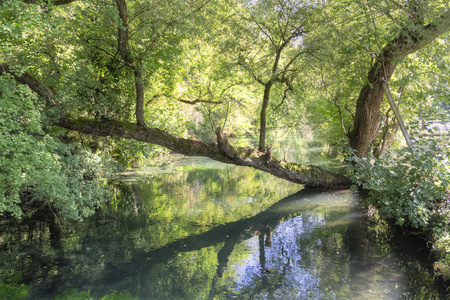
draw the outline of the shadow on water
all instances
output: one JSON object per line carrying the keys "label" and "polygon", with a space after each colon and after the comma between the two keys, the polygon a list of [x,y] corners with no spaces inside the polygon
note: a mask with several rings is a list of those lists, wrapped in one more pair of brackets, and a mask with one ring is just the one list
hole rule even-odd
{"label": "shadow on water", "polygon": [[349,191],[295,191],[299,187],[253,170],[239,167],[207,166],[200,162],[196,167],[183,164],[174,172],[130,174],[122,184],[114,187],[116,192],[104,209],[95,216],[71,227],[59,227],[47,211],[42,221],[24,220],[14,224],[3,223],[0,235],[0,299],[6,299],[381,299],[446,299],[442,285],[435,281],[432,273],[422,261],[430,256],[426,245],[380,225],[364,217],[358,207],[358,195]]}
{"label": "shadow on water", "polygon": [[[292,218],[300,214],[304,211],[318,206],[318,204],[304,205],[299,207],[293,204],[299,201],[305,201],[308,196],[312,196],[317,194],[317,192],[303,190],[295,194],[285,198],[276,203],[268,209],[252,217],[218,226],[204,233],[177,240],[169,244],[155,250],[141,254],[133,258],[133,260],[119,267],[113,267],[113,270],[106,270],[105,281],[112,286],[116,286],[125,276],[125,278],[131,274],[138,274],[144,272],[153,265],[163,263],[168,261],[175,256],[183,252],[189,252],[199,250],[219,244],[224,244],[218,254],[218,261],[217,274],[220,278],[227,264],[229,255],[234,249],[236,244],[255,236],[265,237],[270,236],[272,229],[287,219]],[[120,277],[116,277],[119,273]]]}

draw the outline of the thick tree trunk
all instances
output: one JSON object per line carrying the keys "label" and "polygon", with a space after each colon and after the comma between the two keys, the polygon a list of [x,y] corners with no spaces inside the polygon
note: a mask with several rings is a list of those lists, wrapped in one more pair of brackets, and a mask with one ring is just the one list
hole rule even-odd
{"label": "thick tree trunk", "polygon": [[267,172],[275,176],[312,188],[347,188],[351,185],[351,180],[343,176],[328,171],[313,165],[306,166],[279,160],[270,153],[261,152],[255,149],[240,147],[234,147],[228,143],[226,136],[221,132],[217,133],[218,143],[205,143],[201,141],[178,138],[171,135],[166,132],[159,129],[130,123],[111,120],[106,120],[100,121],[92,119],[82,118],[73,119],[63,116],[57,125],[64,128],[98,136],[110,136],[114,138],[127,138],[159,145],[169,149],[175,152],[189,156],[205,156],[221,162],[243,166],[247,166]]}
{"label": "thick tree trunk", "polygon": [[450,28],[450,11],[447,11],[432,23],[425,26],[414,20],[409,20],[398,36],[385,46],[378,56],[368,75],[368,82],[361,90],[357,102],[353,129],[348,135],[351,148],[356,149],[358,157],[366,157],[370,147],[375,140],[379,132],[380,122],[380,106],[383,99],[384,92],[382,86],[383,80],[389,81],[393,74],[397,66],[398,62],[408,55],[417,51],[436,39],[442,33],[447,32]]}
{"label": "thick tree trunk", "polygon": [[383,99],[384,91],[382,85],[382,80],[384,79],[389,80],[391,77],[397,65],[396,63],[394,64],[388,64],[384,69],[382,64],[375,64],[369,74],[369,83],[361,90],[357,101],[355,117],[354,118],[354,129],[349,134],[349,138],[350,146],[357,151],[357,155],[360,157],[366,157],[368,153],[369,148],[378,136],[380,125],[380,107]]}
{"label": "thick tree trunk", "polygon": [[270,98],[270,91],[274,82],[270,81],[269,82],[265,84],[264,90],[263,101],[261,110],[260,115],[260,128],[259,145],[258,150],[262,152],[266,151],[265,150],[266,136],[266,120],[267,110]]}

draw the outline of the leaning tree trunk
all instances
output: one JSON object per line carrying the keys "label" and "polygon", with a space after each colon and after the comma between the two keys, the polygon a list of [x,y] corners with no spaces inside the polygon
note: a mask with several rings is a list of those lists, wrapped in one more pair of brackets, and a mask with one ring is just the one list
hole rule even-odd
{"label": "leaning tree trunk", "polygon": [[357,151],[358,157],[366,157],[370,147],[373,143],[378,135],[380,127],[380,106],[382,102],[384,93],[382,85],[383,80],[389,81],[393,74],[397,66],[398,62],[408,55],[421,49],[425,46],[450,29],[450,12],[448,9],[444,14],[437,18],[434,22],[424,26],[424,25],[411,19],[402,29],[399,35],[383,48],[377,58],[368,75],[368,83],[361,90],[357,102],[353,130],[348,134],[350,146]]}
{"label": "leaning tree trunk", "polygon": [[[244,147],[234,147],[229,144],[227,137],[221,130],[217,130],[217,143],[206,143],[201,141],[181,138],[176,137],[158,128],[151,128],[145,125],[115,120],[102,119],[100,120],[81,117],[72,117],[62,113],[54,125],[64,128],[98,136],[109,136],[113,138],[125,138],[159,145],[175,152],[189,156],[201,156],[208,157],[221,162],[255,168],[292,182],[302,184],[306,187],[315,188],[348,188],[352,182],[349,178],[328,171],[316,166],[310,165],[306,166],[277,159],[273,154],[270,147],[264,152]],[[46,99],[48,104],[54,107],[59,107],[53,100],[53,95],[51,91],[28,73],[13,76],[17,82],[25,84],[37,94]],[[8,65],[0,64],[0,75],[7,74],[13,74]]]}
{"label": "leaning tree trunk", "polygon": [[99,120],[77,117],[79,118],[71,118],[66,116],[62,116],[57,125],[64,128],[98,136],[109,136],[115,138],[123,138],[136,140],[159,145],[178,153],[190,156],[204,156],[222,162],[235,165],[251,167],[266,172],[283,179],[296,183],[302,184],[306,187],[313,188],[331,188],[335,189],[348,188],[351,183],[350,179],[341,175],[333,173],[316,166],[310,165],[306,166],[277,159],[270,150],[263,152],[251,148],[243,147],[235,147],[229,144],[227,137],[219,130],[217,133],[217,143],[206,143],[201,141],[174,137],[165,131],[158,129],[122,121],[110,120]]}

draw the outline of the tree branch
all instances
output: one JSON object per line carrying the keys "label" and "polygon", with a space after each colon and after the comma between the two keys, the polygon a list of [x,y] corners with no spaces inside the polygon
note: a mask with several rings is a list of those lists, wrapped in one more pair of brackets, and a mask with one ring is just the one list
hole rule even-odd
{"label": "tree branch", "polygon": [[334,107],[335,106],[338,110],[338,111],[340,118],[342,128],[345,134],[348,134],[348,132],[346,128],[345,127],[343,113],[340,106],[338,104],[339,96],[336,96],[333,100]]}
{"label": "tree branch", "polygon": [[178,98],[174,98],[174,99],[183,103],[189,104],[193,105],[199,103],[216,104],[223,104],[223,101],[215,101],[199,99],[191,100],[187,100]]}
{"label": "tree branch", "polygon": [[[99,136],[109,136],[113,138],[125,138],[159,145],[175,152],[189,156],[201,156],[208,157],[221,162],[250,167],[264,171],[281,178],[313,188],[349,188],[351,180],[343,176],[325,170],[316,166],[306,166],[279,160],[272,155],[270,162],[266,158],[266,153],[254,149],[241,147],[234,147],[229,144],[226,136],[219,130],[218,143],[206,143],[201,141],[179,138],[157,128],[151,128],[143,124],[135,124],[123,121],[103,119],[99,120],[80,117],[76,118],[62,114],[55,125],[66,129]],[[0,75],[7,74],[12,75],[16,81],[29,87],[37,94],[46,98],[54,106],[58,106],[52,99],[53,93],[37,79],[25,72],[20,76],[16,75],[7,65],[0,64]]]}
{"label": "tree branch", "polygon": [[263,80],[256,76],[256,75],[249,67],[244,61],[240,60],[237,64],[243,67],[250,75],[254,80],[264,86],[266,84]]}
{"label": "tree branch", "polygon": [[289,90],[290,92],[291,88],[289,85],[284,91],[283,93],[283,97],[281,101],[280,100],[280,104],[276,106],[273,110],[274,111],[275,111],[284,104],[284,102],[287,97],[287,94]]}
{"label": "tree branch", "polygon": [[[200,98],[193,100],[188,100],[175,97],[173,97],[174,100],[187,104],[193,105],[198,103],[217,104],[223,104],[223,101],[216,101],[200,99]],[[146,105],[149,105],[152,101],[153,99],[165,97],[163,98],[171,98],[164,94],[157,94],[152,97],[152,99],[147,102]]]}
{"label": "tree branch", "polygon": [[272,45],[276,48],[278,48],[278,46],[275,42],[270,34],[270,31],[266,32],[266,31],[261,25],[259,22],[257,22],[253,15],[250,13],[251,18],[252,20],[257,26],[261,31],[270,41]]}
{"label": "tree branch", "polygon": [[85,118],[73,118],[66,116],[62,116],[56,125],[67,129],[100,136],[109,136],[115,138],[123,138],[136,140],[159,145],[178,153],[190,156],[204,156],[221,162],[250,167],[267,172],[273,175],[290,181],[296,183],[303,184],[307,187],[314,188],[347,188],[351,184],[351,180],[345,177],[325,170],[316,166],[306,166],[279,160],[274,155],[270,161],[268,161],[265,154],[255,149],[243,147],[234,147],[228,143],[227,137],[221,131],[218,143],[206,143],[202,141],[178,138],[162,130],[139,125],[127,122],[112,120],[97,120]]}
{"label": "tree branch", "polygon": [[36,78],[27,72],[23,72],[20,76],[15,70],[11,69],[11,67],[5,64],[0,64],[0,75],[8,74],[12,76],[16,81],[22,84],[26,85],[37,94],[42,97],[46,99],[47,103],[53,106],[59,106],[53,99],[53,93],[46,85],[41,82]]}
{"label": "tree branch", "polygon": [[[69,4],[73,2],[77,1],[79,0],[51,0],[52,4],[56,6],[64,5]],[[22,0],[23,2],[31,4],[37,4],[41,1],[37,0]]]}

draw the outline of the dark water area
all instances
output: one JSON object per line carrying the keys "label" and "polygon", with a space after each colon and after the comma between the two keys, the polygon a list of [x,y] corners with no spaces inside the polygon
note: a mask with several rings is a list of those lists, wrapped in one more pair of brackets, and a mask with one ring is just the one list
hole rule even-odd
{"label": "dark water area", "polygon": [[348,191],[305,191],[299,186],[249,168],[230,166],[203,159],[177,156],[159,161],[154,166],[123,173],[120,180],[112,188],[112,197],[95,216],[73,224],[58,224],[50,212],[43,212],[40,216],[15,222],[0,220],[0,299],[382,299],[447,299],[445,288],[432,274],[429,248],[424,240],[392,229],[366,217],[360,207],[358,194]]}

